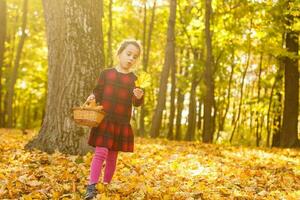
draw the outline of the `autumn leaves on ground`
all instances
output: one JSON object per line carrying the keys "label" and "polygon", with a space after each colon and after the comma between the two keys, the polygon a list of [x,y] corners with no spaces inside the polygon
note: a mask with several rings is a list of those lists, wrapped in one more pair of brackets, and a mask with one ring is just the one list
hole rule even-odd
{"label": "autumn leaves on ground", "polygon": [[[202,144],[198,142],[179,142],[155,139],[136,138],[135,153],[120,153],[115,175],[110,185],[106,186],[99,183],[97,187],[100,194],[96,199],[221,199],[300,199],[300,150],[235,147],[219,145]],[[58,152],[51,155],[38,151],[31,152],[24,150],[24,145],[37,132],[31,131],[24,136],[20,130],[0,129],[0,199],[82,199],[87,181],[92,153],[85,156],[75,156],[65,155]]]}

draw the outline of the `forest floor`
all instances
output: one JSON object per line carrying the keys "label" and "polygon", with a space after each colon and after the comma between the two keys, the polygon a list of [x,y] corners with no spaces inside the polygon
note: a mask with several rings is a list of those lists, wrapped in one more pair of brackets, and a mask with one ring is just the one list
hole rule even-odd
{"label": "forest floor", "polygon": [[[255,199],[300,199],[300,151],[291,149],[241,147],[210,144],[203,144],[199,142],[186,142],[170,141],[162,139],[149,139],[135,137],[135,153],[120,153],[118,158],[117,169],[112,181],[109,185],[97,184],[99,194],[96,198],[102,200],[111,199],[115,200],[122,199],[160,199],[164,200],[173,199],[210,199],[214,200],[223,199],[234,199],[238,200]],[[88,178],[90,163],[93,155],[89,153],[84,156],[71,156],[57,152],[51,155],[36,150],[32,151],[24,150],[24,146],[37,132],[32,130],[25,136],[20,130],[10,129],[0,129],[0,199],[83,199]]]}

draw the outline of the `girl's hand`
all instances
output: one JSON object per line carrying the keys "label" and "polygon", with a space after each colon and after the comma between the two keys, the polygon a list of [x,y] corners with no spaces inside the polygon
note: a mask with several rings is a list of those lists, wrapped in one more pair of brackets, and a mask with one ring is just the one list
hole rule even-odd
{"label": "girl's hand", "polygon": [[135,88],[133,91],[133,92],[137,99],[141,99],[144,94],[143,90],[139,88]]}
{"label": "girl's hand", "polygon": [[90,101],[95,99],[95,95],[93,94],[91,94],[87,99],[87,101]]}

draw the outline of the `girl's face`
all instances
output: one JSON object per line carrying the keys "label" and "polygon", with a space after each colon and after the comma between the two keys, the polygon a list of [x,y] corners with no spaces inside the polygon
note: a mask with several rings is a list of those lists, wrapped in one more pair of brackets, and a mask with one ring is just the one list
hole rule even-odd
{"label": "girl's face", "polygon": [[140,52],[139,50],[135,45],[129,44],[119,55],[120,67],[124,70],[129,71],[129,69],[133,66],[134,66],[137,61],[139,57]]}

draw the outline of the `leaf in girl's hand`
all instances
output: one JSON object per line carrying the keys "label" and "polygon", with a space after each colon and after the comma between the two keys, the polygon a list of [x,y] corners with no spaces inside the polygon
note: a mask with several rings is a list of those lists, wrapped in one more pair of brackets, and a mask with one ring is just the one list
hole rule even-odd
{"label": "leaf in girl's hand", "polygon": [[145,88],[149,87],[151,83],[151,79],[150,75],[146,72],[145,71],[141,71],[137,73],[138,79],[137,77],[136,83],[136,87]]}

